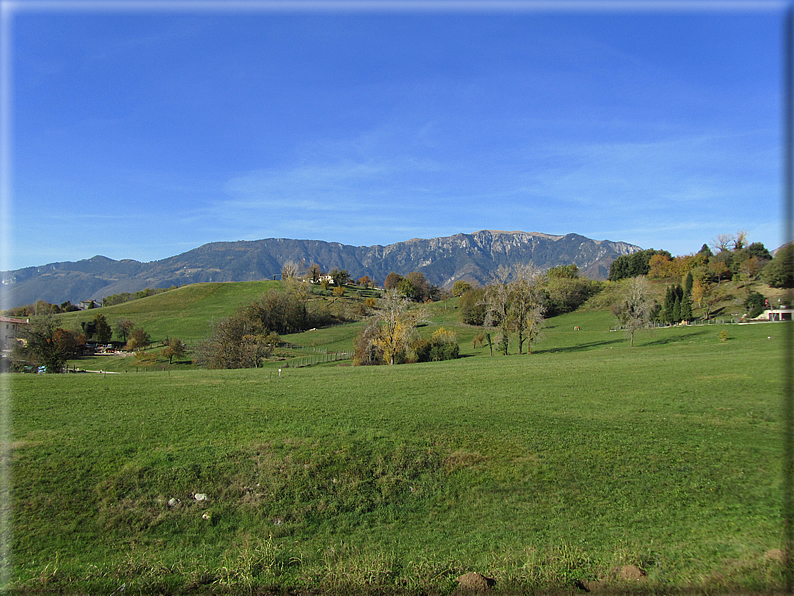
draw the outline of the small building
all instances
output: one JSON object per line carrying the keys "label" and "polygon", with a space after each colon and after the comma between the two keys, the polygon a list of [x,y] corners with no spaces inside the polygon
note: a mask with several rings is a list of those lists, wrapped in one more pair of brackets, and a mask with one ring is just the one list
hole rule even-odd
{"label": "small building", "polygon": [[761,320],[776,321],[790,321],[794,320],[794,308],[789,308],[783,307],[781,308],[766,311],[760,316]]}
{"label": "small building", "polygon": [[24,328],[30,324],[29,319],[16,318],[0,316],[0,344],[4,347],[8,346],[13,341],[15,341],[21,337],[21,333]]}
{"label": "small building", "polygon": [[81,310],[86,310],[94,308],[100,308],[103,304],[100,302],[92,299],[90,300],[84,300],[79,302],[78,308]]}

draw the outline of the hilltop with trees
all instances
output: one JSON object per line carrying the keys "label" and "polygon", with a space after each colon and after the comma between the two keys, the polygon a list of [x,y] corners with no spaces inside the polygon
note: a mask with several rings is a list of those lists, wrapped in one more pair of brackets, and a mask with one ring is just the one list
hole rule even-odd
{"label": "hilltop with trees", "polygon": [[[350,332],[348,347],[356,364],[394,364],[456,358],[461,336],[502,355],[532,353],[549,318],[583,309],[609,311],[616,327],[625,329],[633,346],[635,333],[645,327],[757,316],[764,309],[785,302],[786,289],[792,286],[791,263],[793,248],[785,247],[773,256],[761,243],[749,243],[745,233],[721,235],[695,253],[673,257],[668,251],[652,249],[626,254],[614,260],[606,282],[585,277],[575,264],[560,265],[543,270],[530,263],[498,267],[484,286],[474,281],[456,280],[449,292],[430,283],[420,271],[384,275],[385,290],[376,289],[374,279],[364,275],[354,283],[348,271],[336,268],[327,273],[316,262],[306,267],[289,260],[282,265],[283,281],[251,282],[248,300],[231,285],[201,284],[152,293],[100,309],[62,313],[63,308],[40,301],[29,308],[58,322],[50,338],[60,349],[61,359],[75,356],[94,344],[110,344],[136,354],[141,364],[182,362],[185,354],[199,365],[211,368],[257,367],[290,353],[282,337],[306,334],[311,330],[357,324],[356,332]],[[455,324],[422,332],[440,311],[425,306],[435,304],[451,305]],[[193,297],[224,289],[226,306],[191,306]],[[26,352],[17,351],[20,360],[30,364],[51,358],[34,350],[35,340]],[[160,356],[152,360],[154,345]]]}

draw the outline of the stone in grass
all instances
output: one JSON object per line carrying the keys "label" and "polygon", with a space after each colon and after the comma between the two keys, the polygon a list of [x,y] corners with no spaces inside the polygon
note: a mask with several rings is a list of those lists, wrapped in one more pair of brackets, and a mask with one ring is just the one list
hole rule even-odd
{"label": "stone in grass", "polygon": [[169,507],[173,507],[177,505],[179,502],[179,500],[175,498],[170,498],[167,503]]}
{"label": "stone in grass", "polygon": [[492,578],[488,578],[477,572],[470,572],[455,579],[459,584],[459,588],[454,591],[452,596],[457,596],[472,595],[482,593],[488,590],[495,585],[496,581]]}
{"label": "stone in grass", "polygon": [[206,494],[200,493],[195,493],[193,498],[197,501],[206,501],[208,497],[207,496]]}

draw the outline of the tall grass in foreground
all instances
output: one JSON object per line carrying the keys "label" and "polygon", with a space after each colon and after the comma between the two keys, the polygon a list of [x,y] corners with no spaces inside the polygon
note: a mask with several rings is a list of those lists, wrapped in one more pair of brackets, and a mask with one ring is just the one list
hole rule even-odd
{"label": "tall grass in foreground", "polygon": [[[780,565],[773,553],[782,544],[780,511],[782,339],[778,326],[732,326],[725,342],[714,328],[668,329],[645,335],[632,350],[619,334],[591,334],[583,350],[572,335],[556,336],[531,356],[461,358],[457,361],[392,367],[285,369],[280,377],[267,370],[170,372],[141,375],[19,375],[13,377],[14,413],[12,429],[14,585],[18,591],[112,592],[118,589],[148,593],[306,589],[318,592],[452,593],[457,575],[474,570],[496,579],[496,593],[567,590],[599,580],[616,590],[659,591],[767,592],[780,587]],[[617,570],[631,564],[646,573],[640,581],[621,582]]]}

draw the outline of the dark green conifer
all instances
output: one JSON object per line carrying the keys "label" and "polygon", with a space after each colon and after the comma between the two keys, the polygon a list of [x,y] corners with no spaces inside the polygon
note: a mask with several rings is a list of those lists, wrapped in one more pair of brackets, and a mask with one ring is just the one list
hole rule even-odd
{"label": "dark green conifer", "polygon": [[672,322],[678,323],[682,320],[681,311],[681,299],[676,295],[673,309],[672,318]]}
{"label": "dark green conifer", "polygon": [[668,286],[666,293],[663,311],[663,315],[665,322],[670,323],[674,322],[674,314],[673,312],[675,300],[674,288]]}
{"label": "dark green conifer", "polygon": [[680,307],[680,314],[681,320],[688,321],[693,320],[692,305],[689,294],[685,294],[681,300]]}

